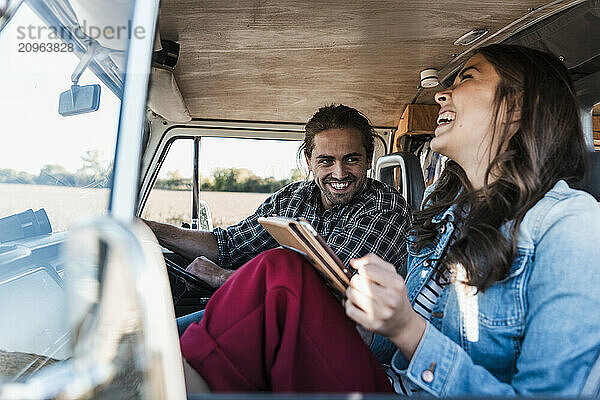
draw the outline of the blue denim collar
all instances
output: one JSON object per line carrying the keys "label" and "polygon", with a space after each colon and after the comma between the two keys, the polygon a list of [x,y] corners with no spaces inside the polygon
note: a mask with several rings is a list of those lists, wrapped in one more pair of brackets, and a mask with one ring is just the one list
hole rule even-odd
{"label": "blue denim collar", "polygon": [[432,220],[433,223],[439,223],[445,220],[445,221],[449,221],[454,222],[455,220],[455,216],[458,205],[454,204],[451,206],[443,212],[433,217]]}

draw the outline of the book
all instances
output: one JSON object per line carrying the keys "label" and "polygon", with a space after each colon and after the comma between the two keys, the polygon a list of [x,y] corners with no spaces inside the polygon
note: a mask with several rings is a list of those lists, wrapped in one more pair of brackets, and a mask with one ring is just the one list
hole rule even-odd
{"label": "book", "polygon": [[257,220],[273,237],[282,247],[288,248],[304,255],[310,263],[323,278],[328,285],[338,296],[345,297],[345,291],[349,284],[352,277],[356,270],[350,266],[345,266],[341,260],[312,226],[309,222],[302,218],[293,218],[274,216],[272,217],[262,217]]}

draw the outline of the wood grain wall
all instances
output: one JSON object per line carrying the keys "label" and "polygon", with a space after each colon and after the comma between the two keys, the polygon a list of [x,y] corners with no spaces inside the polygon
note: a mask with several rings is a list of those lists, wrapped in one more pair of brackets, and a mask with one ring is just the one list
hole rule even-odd
{"label": "wood grain wall", "polygon": [[[163,38],[178,41],[181,45],[181,53],[175,74],[192,117],[228,119],[305,122],[320,106],[331,103],[344,103],[362,110],[377,126],[397,126],[402,104],[410,103],[417,91],[420,69],[432,67],[440,68],[450,60],[453,54],[465,50],[452,44],[454,40],[471,29],[484,26],[493,32],[527,13],[531,7],[539,7],[547,2],[538,0],[390,1],[362,0],[332,1],[283,0],[279,1],[254,0],[238,1],[206,0],[162,0],[159,29]],[[433,103],[433,91],[429,90],[419,101]]]}

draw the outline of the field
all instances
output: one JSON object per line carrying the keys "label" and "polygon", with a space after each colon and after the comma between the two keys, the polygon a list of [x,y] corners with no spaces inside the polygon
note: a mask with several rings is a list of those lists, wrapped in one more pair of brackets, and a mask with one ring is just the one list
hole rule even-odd
{"label": "field", "polygon": [[[66,230],[73,223],[86,216],[105,213],[108,202],[109,191],[104,189],[77,188],[54,186],[7,184],[0,184],[0,217],[24,211],[30,208],[37,210],[44,207],[48,215],[54,231]],[[200,198],[206,201],[210,207],[214,226],[225,226],[236,222],[253,212],[260,203],[270,195],[266,193],[201,192]],[[154,190],[149,198],[143,214],[144,218],[180,225],[181,221],[189,221],[191,212],[191,192]]]}
{"label": "field", "polygon": [[[266,193],[209,192],[200,192],[200,199],[206,201],[210,209],[214,226],[226,226],[236,223],[245,217],[253,213],[256,209],[270,194]],[[148,200],[142,216],[145,218],[179,225],[184,220],[189,221],[191,212],[191,193],[187,192],[160,190],[154,190],[151,194]]]}

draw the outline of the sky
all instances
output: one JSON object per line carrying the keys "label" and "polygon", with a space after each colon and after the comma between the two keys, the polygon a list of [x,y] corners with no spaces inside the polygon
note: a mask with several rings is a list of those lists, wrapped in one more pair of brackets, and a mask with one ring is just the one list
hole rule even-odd
{"label": "sky", "polygon": [[[296,155],[300,142],[292,141],[205,137],[201,139],[200,152],[200,171],[203,176],[210,176],[216,167],[227,168],[246,168],[263,177],[273,176],[278,179],[290,177],[290,171],[295,168],[304,167],[296,162]],[[178,170],[183,177],[192,177],[192,171],[193,149],[191,140],[179,140],[173,144],[165,161],[159,177],[166,177],[166,172]]]}
{"label": "sky", "polygon": [[[28,44],[41,43],[57,44],[62,42],[45,37],[20,39],[19,32],[30,25],[40,26],[44,25],[24,3],[11,22],[0,35],[0,112],[2,116],[0,156],[0,169],[9,168],[35,174],[46,164],[60,165],[73,172],[82,166],[81,156],[90,150],[99,150],[103,161],[107,162],[113,159],[120,103],[117,97],[87,69],[80,79],[79,85],[101,84],[100,109],[96,112],[65,118],[58,114],[58,101],[60,93],[69,89],[71,85],[71,75],[80,60],[70,52],[48,52],[18,51],[31,49]],[[202,141],[201,156],[201,170],[203,175],[208,175],[217,167],[248,168],[261,177],[273,176],[279,179],[289,176],[290,170],[297,167],[296,152],[300,142],[271,141],[243,139],[206,138]],[[161,173],[178,170],[183,177],[191,177],[191,146],[172,146],[174,154],[168,157]]]}

